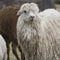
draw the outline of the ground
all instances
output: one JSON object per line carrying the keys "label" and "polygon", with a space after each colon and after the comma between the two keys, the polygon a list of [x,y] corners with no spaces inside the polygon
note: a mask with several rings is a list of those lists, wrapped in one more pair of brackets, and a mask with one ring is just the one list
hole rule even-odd
{"label": "ground", "polygon": [[57,10],[60,11],[60,4],[56,4]]}

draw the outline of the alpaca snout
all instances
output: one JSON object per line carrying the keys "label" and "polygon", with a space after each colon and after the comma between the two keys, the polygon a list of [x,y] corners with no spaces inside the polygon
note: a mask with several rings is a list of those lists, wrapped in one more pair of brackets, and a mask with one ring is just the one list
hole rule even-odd
{"label": "alpaca snout", "polygon": [[34,20],[34,16],[30,16],[30,21],[33,21]]}

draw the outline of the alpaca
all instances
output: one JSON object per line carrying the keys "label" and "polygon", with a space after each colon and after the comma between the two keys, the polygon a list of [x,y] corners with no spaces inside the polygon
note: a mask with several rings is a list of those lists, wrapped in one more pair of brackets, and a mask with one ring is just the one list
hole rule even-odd
{"label": "alpaca", "polygon": [[17,5],[12,5],[14,6],[9,6],[0,10],[0,34],[2,35],[6,42],[7,48],[7,60],[10,60],[9,56],[10,50],[9,44],[12,42],[12,51],[15,56],[17,59],[18,60],[20,60],[20,56],[19,58],[16,50],[17,46],[20,52],[21,52],[21,56],[22,60],[24,60],[22,55],[23,55],[21,50],[19,46],[18,46],[16,34],[16,25],[18,16],[16,15],[18,10],[19,10],[20,7]]}
{"label": "alpaca", "polygon": [[5,59],[7,56],[7,49],[5,40],[0,33],[0,60],[5,60]]}
{"label": "alpaca", "polygon": [[[59,33],[60,29],[60,13],[53,9],[47,9],[42,12],[34,14],[36,13],[34,11],[37,9],[33,8],[31,9],[30,7],[26,9],[27,8],[23,8],[21,5],[20,11],[18,11],[20,15],[17,22],[17,37],[18,43],[22,50],[22,52],[23,52],[25,56],[25,60],[60,60],[60,40],[59,42],[60,38],[60,31]],[[26,7],[28,7],[27,5]]]}

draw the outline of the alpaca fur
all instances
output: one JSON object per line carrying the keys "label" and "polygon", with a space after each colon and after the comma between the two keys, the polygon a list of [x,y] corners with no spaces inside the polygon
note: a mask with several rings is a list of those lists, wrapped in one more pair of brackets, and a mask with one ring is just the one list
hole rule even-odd
{"label": "alpaca fur", "polygon": [[7,57],[7,49],[5,40],[2,36],[1,34],[0,37],[0,60],[4,60],[3,59],[5,60],[5,57]]}
{"label": "alpaca fur", "polygon": [[[53,9],[48,9],[42,12],[36,14],[38,15],[34,14],[34,17],[31,22],[31,15],[27,13],[31,11],[29,10],[28,12],[24,13],[21,14],[18,19],[17,24],[17,35],[18,43],[20,46],[25,56],[25,60],[60,60],[60,13]],[[28,10],[27,8],[26,12]],[[23,8],[22,10],[24,10]]]}
{"label": "alpaca fur", "polygon": [[[32,17],[34,17],[35,14],[37,14],[39,12],[38,6],[35,4],[34,3],[26,3],[26,4],[23,4],[18,12],[17,12],[17,15],[20,15],[18,19],[18,22],[17,22],[17,39],[18,39],[18,43],[20,46],[21,47],[23,53],[24,53],[25,56],[25,60],[32,60],[35,59],[36,60],[36,56],[33,57],[33,55],[36,55],[36,49],[38,48],[36,47],[37,45],[36,45],[36,40],[35,39],[39,38],[37,37],[37,33],[35,29],[34,24],[31,24],[33,18]],[[34,8],[34,6],[38,8]],[[32,4],[34,4],[33,7]],[[30,58],[31,56],[32,58]],[[22,43],[20,44],[20,43]],[[32,55],[32,54],[34,54]]]}

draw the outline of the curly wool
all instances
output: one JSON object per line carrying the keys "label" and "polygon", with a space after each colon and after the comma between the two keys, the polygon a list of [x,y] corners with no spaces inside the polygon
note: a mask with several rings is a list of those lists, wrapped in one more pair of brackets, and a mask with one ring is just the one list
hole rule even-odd
{"label": "curly wool", "polygon": [[18,19],[17,26],[17,36],[18,42],[21,47],[23,52],[25,55],[25,59],[28,60],[60,60],[59,56],[60,58],[59,54],[60,56],[60,43],[59,39],[60,41],[59,35],[60,37],[59,29],[60,31],[60,22],[59,24],[60,20],[60,13],[53,9],[48,9],[44,11],[39,13],[40,14],[35,15],[34,17],[35,17],[32,23],[28,22],[30,23],[25,23],[24,20],[25,19],[26,21],[25,17],[23,17],[20,15]]}
{"label": "curly wool", "polygon": [[6,43],[3,37],[0,35],[0,60],[6,59],[4,58],[7,57],[7,50]]}

